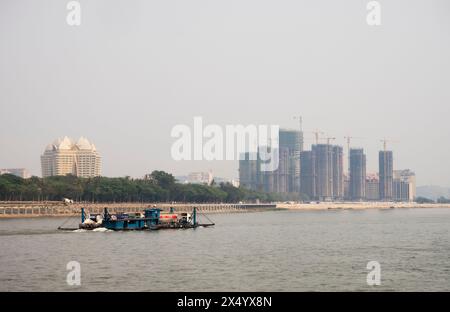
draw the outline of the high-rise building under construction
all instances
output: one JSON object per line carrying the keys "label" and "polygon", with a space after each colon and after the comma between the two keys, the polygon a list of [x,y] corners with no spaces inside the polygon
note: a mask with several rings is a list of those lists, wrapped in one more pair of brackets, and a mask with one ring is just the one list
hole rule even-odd
{"label": "high-rise building under construction", "polygon": [[393,151],[379,151],[379,178],[380,188],[379,186],[380,198],[381,200],[388,201],[393,199]]}
{"label": "high-rise building under construction", "polygon": [[286,193],[300,193],[300,154],[303,149],[303,132],[298,130],[294,130],[280,129],[279,134],[279,149],[280,153],[279,162],[279,192]]}
{"label": "high-rise building under construction", "polygon": [[332,181],[333,183],[332,160],[332,152],[331,145],[327,144],[317,144],[312,146],[312,151],[315,156],[315,169],[316,177],[315,181],[316,197],[319,200],[331,200],[333,195],[333,188]]}
{"label": "high-rise building under construction", "polygon": [[311,200],[316,198],[316,190],[315,186],[316,184],[315,180],[316,178],[315,154],[311,151],[302,151],[300,157],[301,173],[300,192],[303,197]]}
{"label": "high-rise building under construction", "polygon": [[260,174],[259,171],[259,162],[258,155],[253,155],[248,152],[241,154],[241,158],[239,161],[239,176],[240,186],[249,189],[254,190],[258,190],[258,182]]}
{"label": "high-rise building under construction", "polygon": [[349,160],[350,164],[349,169],[350,169],[349,194],[350,199],[356,201],[360,201],[365,199],[366,183],[366,156],[364,153],[363,149],[356,149],[352,148],[350,151]]}
{"label": "high-rise building under construction", "polygon": [[301,152],[301,192],[306,198],[317,200],[338,200],[343,198],[344,187],[343,182],[343,154],[342,147],[338,146],[334,146],[327,144],[317,144],[312,146],[312,151]]}
{"label": "high-rise building under construction", "polygon": [[271,171],[260,171],[261,161],[258,154],[254,155],[252,161],[249,153],[244,153],[244,157],[239,163],[240,185],[246,188],[267,192],[282,193],[300,193],[300,154],[303,148],[303,133],[298,130],[288,130],[280,129],[279,134],[279,145],[277,149],[278,161],[278,169]]}
{"label": "high-rise building under construction", "polygon": [[332,161],[333,183],[333,200],[342,200],[344,196],[343,172],[343,148],[340,146],[332,146]]}

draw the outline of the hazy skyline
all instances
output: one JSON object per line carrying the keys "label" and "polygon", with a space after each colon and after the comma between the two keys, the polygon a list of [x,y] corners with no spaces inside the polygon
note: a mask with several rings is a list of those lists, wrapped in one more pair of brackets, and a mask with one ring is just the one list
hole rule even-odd
{"label": "hazy skyline", "polygon": [[[0,8],[0,168],[26,167],[33,175],[41,175],[40,157],[47,145],[59,137],[86,137],[95,144],[102,157],[102,175],[139,177],[156,169],[182,175],[192,171],[213,171],[216,176],[231,178],[238,176],[238,161],[173,161],[169,150],[175,139],[170,136],[171,128],[178,124],[193,125],[193,116],[202,116],[205,124],[277,124],[282,128],[298,128],[298,121],[292,117],[302,115],[304,132],[318,129],[337,139],[334,143],[346,147],[344,136],[349,135],[365,138],[353,141],[353,146],[365,148],[368,173],[378,171],[378,151],[382,149],[382,137],[397,140],[387,146],[394,151],[394,169],[411,169],[416,172],[418,185],[432,184],[450,186],[450,124],[448,120],[450,100],[450,3],[446,1],[381,1],[381,26],[367,26],[367,1],[231,0],[214,1],[198,0],[139,1],[79,0],[82,10],[80,26],[67,26],[67,1],[2,0]],[[313,134],[306,133],[305,150],[313,141]]]}

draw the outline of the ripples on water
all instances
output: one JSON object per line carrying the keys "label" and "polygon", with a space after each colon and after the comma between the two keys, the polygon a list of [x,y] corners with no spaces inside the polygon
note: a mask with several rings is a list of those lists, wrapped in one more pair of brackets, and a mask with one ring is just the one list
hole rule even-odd
{"label": "ripples on water", "polygon": [[[0,220],[0,291],[208,291],[371,291],[375,290],[414,291],[450,291],[450,209],[391,209],[389,210],[289,211],[211,215],[217,226],[210,228],[132,232],[94,232],[90,231],[62,232],[55,230],[64,220],[59,218],[19,219]],[[81,263],[81,286],[75,287],[66,285],[66,264],[73,259]],[[381,286],[369,287],[366,283],[366,263],[374,259],[381,264]],[[76,225],[79,220],[74,218],[72,224]]]}

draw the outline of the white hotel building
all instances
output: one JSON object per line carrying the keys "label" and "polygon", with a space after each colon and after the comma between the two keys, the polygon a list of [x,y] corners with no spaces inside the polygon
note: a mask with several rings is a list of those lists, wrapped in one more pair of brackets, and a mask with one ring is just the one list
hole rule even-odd
{"label": "white hotel building", "polygon": [[41,157],[42,176],[46,177],[58,175],[64,175],[71,174],[80,177],[93,177],[101,175],[101,158],[96,149],[94,144],[91,144],[86,138],[82,137],[76,142],[67,137],[55,140],[56,141],[47,146],[44,153]]}

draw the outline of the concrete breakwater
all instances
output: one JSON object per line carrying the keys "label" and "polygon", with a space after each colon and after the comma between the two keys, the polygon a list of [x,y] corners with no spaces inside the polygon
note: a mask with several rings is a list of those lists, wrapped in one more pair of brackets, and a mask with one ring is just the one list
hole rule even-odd
{"label": "concrete breakwater", "polygon": [[81,208],[85,208],[87,212],[95,214],[103,212],[104,208],[108,208],[111,213],[122,212],[134,212],[141,211],[147,208],[158,207],[168,212],[172,206],[178,212],[190,212],[196,206],[198,211],[204,213],[246,212],[256,211],[260,211],[276,209],[276,204],[210,204],[176,203],[172,204],[168,203],[81,203],[65,204],[61,202],[49,201],[43,201],[41,202],[0,202],[0,218],[32,217],[49,216],[79,216]]}

